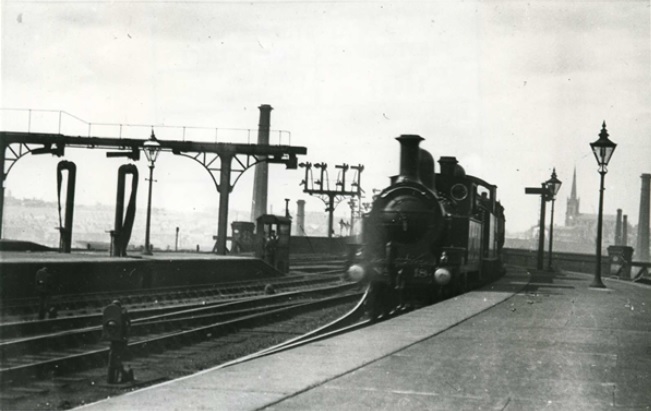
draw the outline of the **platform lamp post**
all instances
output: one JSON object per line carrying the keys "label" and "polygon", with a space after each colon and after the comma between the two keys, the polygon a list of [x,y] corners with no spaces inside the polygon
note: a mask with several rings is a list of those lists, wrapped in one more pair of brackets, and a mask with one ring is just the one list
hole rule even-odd
{"label": "platform lamp post", "polygon": [[153,175],[154,165],[160,150],[160,143],[158,142],[152,128],[150,139],[143,144],[143,149],[146,157],[149,162],[149,178],[148,199],[146,223],[145,246],[144,255],[153,255],[150,243],[150,233],[151,213],[152,191]]}
{"label": "platform lamp post", "polygon": [[601,258],[603,207],[604,178],[607,171],[607,166],[616,147],[615,143],[608,139],[608,134],[605,121],[604,121],[599,135],[599,139],[594,142],[590,143],[591,148],[594,154],[599,167],[600,179],[600,189],[596,247],[596,266],[595,275],[590,287],[597,288],[606,288],[601,279]]}
{"label": "platform lamp post", "polygon": [[545,183],[548,189],[552,204],[551,205],[549,239],[548,271],[552,271],[553,234],[554,214],[554,210],[555,198],[560,189],[562,183],[557,177],[556,172],[554,168],[550,179]]}

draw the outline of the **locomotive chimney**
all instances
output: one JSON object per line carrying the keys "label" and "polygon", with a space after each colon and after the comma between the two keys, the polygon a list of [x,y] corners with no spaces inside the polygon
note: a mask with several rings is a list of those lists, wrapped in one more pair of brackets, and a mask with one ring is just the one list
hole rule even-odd
{"label": "locomotive chimney", "polygon": [[406,179],[419,182],[419,156],[420,152],[419,145],[423,138],[417,135],[402,135],[396,138],[401,144],[400,167],[399,179]]}

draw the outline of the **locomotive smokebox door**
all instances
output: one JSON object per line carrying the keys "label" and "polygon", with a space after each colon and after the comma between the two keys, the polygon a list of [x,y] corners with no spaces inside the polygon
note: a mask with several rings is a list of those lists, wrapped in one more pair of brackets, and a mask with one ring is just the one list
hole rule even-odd
{"label": "locomotive smokebox door", "polygon": [[126,328],[124,314],[122,308],[116,304],[109,304],[103,311],[103,330],[102,339],[110,341],[122,341],[126,339]]}
{"label": "locomotive smokebox door", "polygon": [[291,227],[291,218],[265,214],[260,216],[257,220],[256,235],[256,257],[260,258],[279,271],[285,273],[289,273],[289,251]]}

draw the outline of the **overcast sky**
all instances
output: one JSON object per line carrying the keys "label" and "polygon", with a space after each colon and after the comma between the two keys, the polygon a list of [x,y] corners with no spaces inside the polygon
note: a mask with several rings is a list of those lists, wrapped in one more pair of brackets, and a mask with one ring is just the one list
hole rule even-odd
{"label": "overcast sky", "polygon": [[[2,1],[1,107],[62,110],[92,123],[103,123],[232,128],[257,128],[260,104],[272,104],[271,128],[291,131],[291,144],[309,148],[302,161],[365,165],[361,183],[366,191],[383,187],[398,170],[398,145],[394,138],[401,134],[419,134],[427,140],[422,145],[435,156],[457,156],[467,172],[496,184],[507,213],[507,231],[520,231],[538,223],[539,198],[525,195],[523,189],[548,179],[554,166],[564,184],[558,196],[556,221],[562,224],[575,166],[582,213],[597,213],[599,173],[588,143],[596,140],[605,119],[611,140],[618,144],[606,176],[605,213],[612,214],[621,207],[631,223],[637,224],[641,173],[651,173],[651,13],[648,1],[398,1],[269,1],[249,2],[227,1]],[[155,166],[154,206],[187,210],[218,209],[218,195],[207,172],[195,162],[163,152]],[[102,150],[66,150],[66,159],[77,162],[77,203],[115,203],[117,169],[125,159],[107,159]],[[29,155],[16,163],[4,185],[15,197],[56,199],[56,165],[60,158]],[[308,200],[308,211],[323,210],[323,203],[301,193],[302,171],[271,165],[269,203],[277,214],[284,209],[284,198]],[[247,171],[233,191],[231,209],[250,210],[253,171]],[[26,114],[3,111],[2,128],[27,127]],[[57,132],[58,115],[35,117],[32,127],[47,123]],[[139,218],[144,218],[147,185],[141,183]],[[147,172],[145,158],[137,162],[143,179]],[[150,134],[144,127],[140,139]],[[336,210],[345,213],[345,203]]]}

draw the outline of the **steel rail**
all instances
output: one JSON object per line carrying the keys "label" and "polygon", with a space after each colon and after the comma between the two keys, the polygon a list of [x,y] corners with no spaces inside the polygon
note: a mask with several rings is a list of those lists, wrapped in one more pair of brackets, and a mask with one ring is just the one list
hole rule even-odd
{"label": "steel rail", "polygon": [[365,304],[369,290],[368,286],[361,299],[354,308],[339,318],[323,326],[299,336],[284,342],[257,352],[220,365],[216,369],[224,368],[290,349],[305,345],[309,343],[366,327],[372,322],[369,319],[361,320],[365,314]]}
{"label": "steel rail", "polygon": [[[158,336],[145,338],[128,344],[131,355],[135,357],[147,355],[154,351],[164,350],[167,346],[176,346],[188,344],[198,340],[215,337],[228,334],[231,330],[250,327],[260,324],[267,324],[273,319],[286,318],[310,310],[320,309],[328,306],[345,303],[359,298],[360,293],[354,293],[341,296],[325,298],[315,302],[300,303],[285,307],[248,315],[238,318],[201,326],[188,330],[169,332]],[[4,383],[15,382],[54,370],[59,374],[85,367],[103,364],[109,352],[108,348],[100,349],[92,348],[85,352],[75,353],[59,358],[37,358],[34,362],[27,364],[19,364],[0,370],[0,380]]]}
{"label": "steel rail", "polygon": [[[116,299],[122,300],[123,304],[151,303],[151,299],[164,301],[174,298],[198,298],[214,296],[235,298],[245,292],[254,293],[263,293],[266,285],[271,284],[277,288],[297,286],[306,286],[334,281],[331,276],[311,278],[302,275],[286,279],[273,278],[243,282],[237,282],[220,284],[210,283],[193,286],[152,288],[147,290],[139,289],[133,292],[125,291],[119,293],[114,291],[97,293],[53,295],[51,299],[53,305],[75,309],[78,306],[82,308],[92,308],[101,307]],[[37,297],[18,298],[2,301],[1,310],[4,317],[10,316],[9,312],[36,312],[39,301]],[[0,329],[0,336],[4,334]]]}
{"label": "steel rail", "polygon": [[[152,323],[158,321],[171,320],[179,317],[186,318],[212,313],[214,315],[222,313],[226,310],[242,310],[270,304],[282,304],[298,298],[308,298],[321,295],[329,295],[357,288],[355,284],[349,284],[322,287],[310,290],[303,290],[266,296],[259,296],[237,301],[225,302],[187,306],[180,306],[175,310],[147,316],[147,312],[143,313],[136,312],[138,318],[132,319],[132,330],[138,329],[141,324]],[[83,327],[78,329],[72,329],[0,342],[0,360],[4,361],[14,355],[37,352],[42,346],[57,346],[68,347],[76,341],[86,342],[100,339],[102,329],[101,322],[102,315],[97,315],[95,325]]]}

